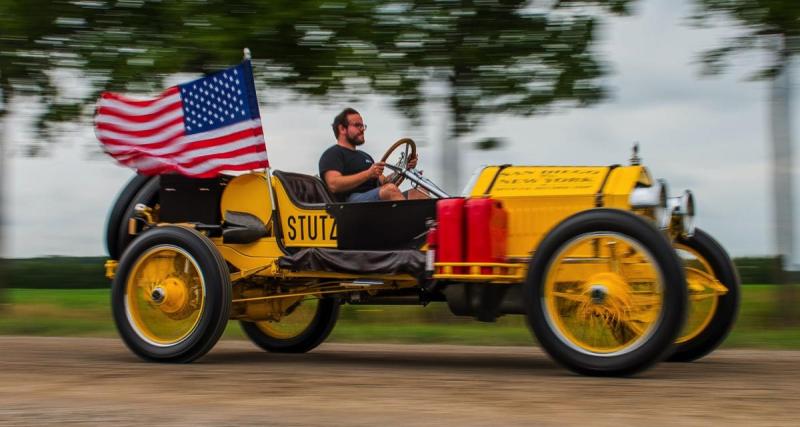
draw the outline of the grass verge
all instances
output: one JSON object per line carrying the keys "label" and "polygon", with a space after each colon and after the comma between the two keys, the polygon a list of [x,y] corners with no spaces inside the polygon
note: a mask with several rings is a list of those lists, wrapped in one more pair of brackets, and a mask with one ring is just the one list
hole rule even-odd
{"label": "grass verge", "polygon": [[[425,308],[404,306],[343,306],[340,320],[331,337],[331,341],[348,342],[444,343],[484,345],[530,345],[533,341],[521,316],[507,316],[489,324],[450,315],[445,304],[433,304]],[[116,336],[109,305],[109,291],[104,289],[42,290],[26,289],[9,289],[10,304],[0,312],[0,335],[62,336],[92,336],[105,337]],[[774,316],[777,290],[775,285],[744,285],[739,321],[724,346],[729,347],[747,347],[800,349],[800,327],[780,327]],[[236,322],[231,322],[225,333],[227,339],[244,339]]]}

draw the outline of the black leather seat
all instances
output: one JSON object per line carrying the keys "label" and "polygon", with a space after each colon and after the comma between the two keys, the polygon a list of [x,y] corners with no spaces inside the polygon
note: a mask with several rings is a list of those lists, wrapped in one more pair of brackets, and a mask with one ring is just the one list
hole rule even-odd
{"label": "black leather seat", "polygon": [[315,207],[336,202],[334,198],[329,192],[324,184],[319,178],[309,175],[297,173],[274,170],[273,175],[278,178],[283,185],[292,201],[299,205],[310,205]]}

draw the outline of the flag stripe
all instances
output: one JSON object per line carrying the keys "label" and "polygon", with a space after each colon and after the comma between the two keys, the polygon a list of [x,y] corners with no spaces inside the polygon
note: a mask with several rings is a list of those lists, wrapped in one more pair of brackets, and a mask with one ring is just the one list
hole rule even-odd
{"label": "flag stripe", "polygon": [[147,138],[154,137],[162,133],[173,134],[177,129],[183,131],[184,131],[184,126],[183,119],[179,117],[163,124],[162,126],[146,130],[139,130],[137,131],[121,129],[117,126],[100,123],[96,126],[98,131],[103,133],[104,136],[118,140],[128,140],[133,141],[137,138]]}
{"label": "flag stripe", "polygon": [[180,99],[180,96],[178,87],[171,87],[163,92],[159,97],[149,100],[139,100],[127,97],[116,93],[108,92],[104,92],[101,98],[101,103],[109,103],[112,105],[119,105],[123,108],[140,108],[144,111],[149,111],[147,114],[151,113],[153,108],[158,109],[158,106],[174,102]]}
{"label": "flag stripe", "polygon": [[201,133],[202,134],[187,135],[186,139],[191,142],[199,141],[209,139],[219,138],[234,132],[239,132],[247,129],[251,129],[260,133],[262,133],[261,123],[261,119],[252,119],[214,130]]}
{"label": "flag stripe", "polygon": [[103,108],[112,113],[123,115],[129,115],[138,116],[154,114],[164,110],[180,104],[182,100],[180,94],[176,93],[164,98],[158,100],[151,105],[145,106],[140,106],[121,100],[117,99],[101,98],[98,103],[98,108]]}
{"label": "flag stripe", "polygon": [[152,159],[148,162],[144,162],[133,165],[128,165],[134,167],[146,174],[154,174],[174,170],[185,175],[203,177],[216,175],[218,172],[226,170],[247,170],[268,167],[266,151],[248,154],[234,158],[212,159],[202,164],[187,167],[162,160],[161,161]]}
{"label": "flag stripe", "polygon": [[125,116],[104,113],[99,110],[95,122],[98,127],[112,130],[136,132],[157,129],[162,127],[166,124],[173,123],[178,120],[183,121],[183,115],[180,106],[176,109],[166,112],[151,120],[147,121],[134,121]]}
{"label": "flag stripe", "polygon": [[117,108],[111,108],[107,106],[99,106],[97,113],[100,115],[122,118],[132,123],[147,123],[158,118],[171,111],[181,111],[182,107],[180,100],[178,101],[164,106],[152,112],[143,112],[136,109],[131,109],[127,112]]}
{"label": "flag stripe", "polygon": [[202,134],[186,135],[178,134],[174,130],[159,141],[156,137],[147,138],[148,143],[143,143],[143,138],[131,138],[119,133],[102,130],[96,130],[98,136],[106,145],[106,149],[110,154],[123,153],[135,150],[152,155],[165,155],[187,150],[186,146],[207,145],[215,143],[225,143],[237,138],[245,138],[252,135],[259,135],[263,133],[259,119],[248,122],[244,122]]}
{"label": "flag stripe", "polygon": [[107,151],[114,156],[128,156],[135,155],[172,158],[191,156],[194,152],[198,155],[202,155],[213,152],[222,153],[226,150],[225,146],[234,148],[244,146],[235,144],[249,144],[253,145],[265,142],[263,136],[259,135],[253,135],[255,136],[242,138],[238,137],[234,138],[227,138],[227,141],[213,140],[215,141],[201,141],[197,143],[185,144],[178,147],[173,147],[172,145],[177,145],[184,141],[177,141],[173,144],[166,147],[151,150],[139,148],[111,147],[107,147]]}
{"label": "flag stripe", "polygon": [[240,157],[265,151],[263,148],[257,149],[254,147],[244,147],[236,150],[193,158],[189,158],[184,161],[176,161],[173,158],[173,163],[185,168],[195,168],[211,162],[221,161],[227,159],[235,159]]}
{"label": "flag stripe", "polygon": [[184,167],[193,167],[205,162],[214,158],[229,158],[238,157],[250,153],[259,153],[266,150],[266,146],[262,145],[251,147],[247,149],[241,149],[211,156],[207,156],[197,159],[190,157],[181,159],[173,157],[158,157],[137,155],[135,154],[126,158],[122,156],[118,158],[121,162],[130,165],[134,164],[140,167],[153,167],[150,165],[165,165],[163,164],[178,165]]}
{"label": "flag stripe", "polygon": [[[196,164],[207,160],[212,157],[217,157],[221,158],[234,157],[242,154],[260,151],[264,146],[262,137],[254,137],[246,140],[238,141],[217,147],[211,147],[199,150],[195,150],[172,157],[176,162],[186,165]],[[261,144],[256,143],[261,142]]]}
{"label": "flag stripe", "polygon": [[135,146],[145,146],[162,145],[166,142],[170,142],[176,138],[185,134],[183,123],[179,123],[170,127],[158,134],[147,136],[130,136],[126,134],[102,129],[97,129],[96,134],[100,140],[106,143]]}

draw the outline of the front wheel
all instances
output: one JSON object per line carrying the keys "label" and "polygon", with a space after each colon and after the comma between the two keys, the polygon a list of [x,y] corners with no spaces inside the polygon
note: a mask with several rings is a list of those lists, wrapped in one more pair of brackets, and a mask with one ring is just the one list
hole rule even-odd
{"label": "front wheel", "polygon": [[738,312],[740,293],[740,281],[736,268],[725,250],[707,232],[697,229],[692,237],[679,237],[674,244],[676,250],[683,260],[689,295],[689,306],[687,323],[677,340],[677,347],[668,360],[675,362],[689,362],[699,359],[715,350],[725,339],[733,326]]}
{"label": "front wheel", "polygon": [[542,346],[555,361],[578,373],[589,375],[632,375],[667,357],[684,322],[687,300],[684,274],[677,255],[663,235],[649,223],[631,213],[609,209],[595,209],[574,215],[557,226],[545,237],[534,255],[524,286],[529,325]]}
{"label": "front wheel", "polygon": [[147,231],[133,241],[122,255],[112,289],[112,312],[119,334],[130,350],[145,360],[161,362],[191,362],[208,352],[219,339],[226,325],[230,310],[231,296],[228,270],[224,260],[209,239],[193,230],[175,226],[164,226]]}
{"label": "front wheel", "polygon": [[278,321],[240,321],[241,328],[252,342],[266,351],[281,353],[302,353],[307,352],[315,348],[325,340],[331,332],[338,318],[339,310],[339,301],[331,296],[323,298],[310,298],[301,300],[291,306],[286,314],[285,312]]}

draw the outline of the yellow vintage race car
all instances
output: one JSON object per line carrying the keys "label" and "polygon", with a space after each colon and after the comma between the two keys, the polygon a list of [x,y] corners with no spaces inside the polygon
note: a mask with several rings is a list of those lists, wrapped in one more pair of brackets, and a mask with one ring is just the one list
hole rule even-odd
{"label": "yellow vintage race car", "polygon": [[415,145],[405,138],[392,146],[383,157],[398,178],[431,194],[431,199],[400,202],[338,203],[317,177],[284,171],[256,172],[201,180],[172,175],[134,177],[119,195],[107,222],[108,276],[113,279],[112,298],[114,321],[125,344],[143,360],[162,362],[190,362],[207,353],[217,342],[229,319],[238,320],[246,335],[265,351],[295,353],[311,351],[326,339],[336,323],[340,304],[416,304],[445,301],[453,314],[490,322],[504,315],[523,315],[544,350],[557,362],[578,373],[590,375],[631,375],[664,360],[688,362],[703,357],[720,345],[732,327],[738,310],[739,279],[728,254],[711,236],[694,226],[694,201],[691,192],[668,198],[666,182],[654,180],[635,154],[629,165],[563,167],[502,165],[481,167],[472,177],[462,197],[451,197],[416,170],[406,168]]}

